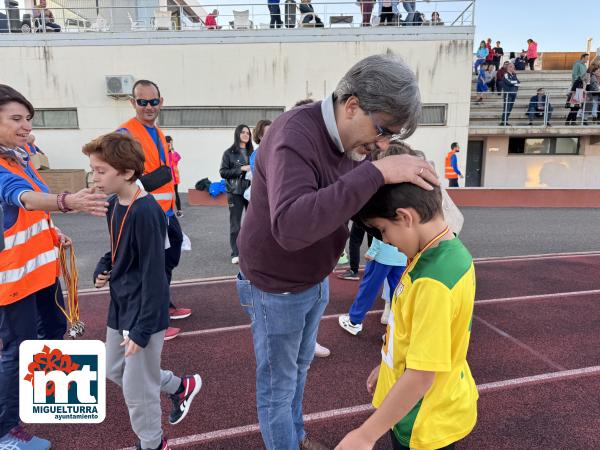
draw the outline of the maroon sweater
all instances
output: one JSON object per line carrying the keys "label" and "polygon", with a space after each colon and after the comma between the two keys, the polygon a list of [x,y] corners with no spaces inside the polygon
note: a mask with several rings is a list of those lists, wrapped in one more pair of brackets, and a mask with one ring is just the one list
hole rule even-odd
{"label": "maroon sweater", "polygon": [[252,198],[238,238],[241,272],[259,289],[270,293],[300,292],[320,282],[333,271],[344,248],[348,235],[347,223],[384,183],[383,176],[371,162],[356,163],[340,152],[328,134],[321,112],[321,103],[317,102],[285,112],[275,120],[260,145],[252,180]]}

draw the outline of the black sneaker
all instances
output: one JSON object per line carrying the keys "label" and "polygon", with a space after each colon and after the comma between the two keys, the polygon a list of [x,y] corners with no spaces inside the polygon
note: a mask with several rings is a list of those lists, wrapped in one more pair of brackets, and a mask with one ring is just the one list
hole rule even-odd
{"label": "black sneaker", "polygon": [[337,274],[337,277],[341,279],[347,280],[358,281],[360,278],[358,273],[350,269],[349,269],[344,272],[340,274]]}
{"label": "black sneaker", "polygon": [[201,388],[202,382],[200,375],[196,374],[195,375],[182,378],[183,388],[182,393],[170,395],[173,406],[169,419],[169,423],[173,425],[177,424],[183,420],[187,414],[194,398]]}

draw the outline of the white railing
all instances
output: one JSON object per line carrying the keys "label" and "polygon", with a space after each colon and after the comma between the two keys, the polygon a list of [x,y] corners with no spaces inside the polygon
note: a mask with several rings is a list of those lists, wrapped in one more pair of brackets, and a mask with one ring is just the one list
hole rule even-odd
{"label": "white railing", "polygon": [[[69,2],[70,8],[51,8],[51,14],[38,9],[0,8],[0,33],[95,32],[164,31],[265,29],[274,28],[348,28],[365,26],[389,26],[394,27],[417,26],[473,26],[475,0],[447,0],[391,1],[392,7],[383,7],[383,0],[366,0],[334,2],[283,0],[272,8],[268,8],[266,1],[257,4],[243,3],[206,4],[201,6],[177,6],[159,7],[157,2],[157,7],[103,7],[101,1],[91,8],[86,0]],[[215,9],[220,12],[216,18],[217,26],[211,26],[209,14]],[[418,32],[427,32],[424,28]]]}
{"label": "white railing", "polygon": [[581,95],[571,101],[571,97],[576,93],[569,93],[567,89],[563,91],[559,90],[546,91],[543,103],[531,99],[536,94],[531,91],[518,92],[514,93],[498,92],[475,93],[471,103],[470,122],[470,127],[502,127],[509,126],[538,128],[552,126],[591,126],[600,124],[600,91],[594,92],[586,91]]}

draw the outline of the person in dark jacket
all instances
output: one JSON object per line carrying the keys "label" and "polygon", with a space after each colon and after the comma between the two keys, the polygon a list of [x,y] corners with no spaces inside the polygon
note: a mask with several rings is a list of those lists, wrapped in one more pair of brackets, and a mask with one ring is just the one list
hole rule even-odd
{"label": "person in dark jacket", "polygon": [[299,7],[300,13],[304,16],[302,20],[302,26],[311,25],[315,27],[324,27],[324,24],[320,18],[316,14],[310,0],[301,0]]}
{"label": "person in dark jacket", "polygon": [[520,82],[517,77],[514,64],[510,63],[508,66],[507,71],[504,75],[503,85],[504,95],[504,101],[501,126],[508,126],[508,119],[515,103]]}
{"label": "person in dark jacket", "polygon": [[[529,125],[533,125],[533,117],[544,117],[546,109],[546,104],[547,98],[544,92],[544,88],[537,89],[537,94],[531,97],[529,102],[527,114],[529,118]],[[546,125],[551,126],[550,122],[552,114],[553,109],[552,105],[548,102],[547,111],[547,120],[545,121]]]}
{"label": "person in dark jacket", "polygon": [[234,134],[234,143],[223,154],[220,170],[220,175],[226,182],[230,220],[230,240],[232,264],[237,264],[239,261],[239,255],[236,241],[240,230],[243,211],[248,205],[248,201],[243,197],[244,191],[250,186],[250,180],[246,179],[246,175],[250,170],[249,160],[253,152],[252,137],[250,129],[247,125],[241,124],[236,127]]}
{"label": "person in dark jacket", "polygon": [[524,51],[516,58],[515,59],[514,64],[516,70],[523,71],[526,69],[528,61],[526,52]]}

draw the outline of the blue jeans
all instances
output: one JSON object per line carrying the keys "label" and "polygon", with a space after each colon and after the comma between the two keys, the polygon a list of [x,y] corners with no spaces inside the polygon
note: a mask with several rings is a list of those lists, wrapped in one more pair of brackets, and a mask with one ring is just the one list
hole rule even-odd
{"label": "blue jeans", "polygon": [[66,331],[66,319],[55,303],[55,295],[59,303],[64,307],[64,301],[60,284],[58,280],[54,284],[18,301],[5,306],[0,306],[0,437],[4,436],[11,429],[19,423],[19,347],[22,341],[40,339],[57,340],[62,339]]}
{"label": "blue jeans", "polygon": [[416,1],[402,1],[403,6],[407,13],[408,13],[405,22],[408,25],[412,25],[414,21],[416,9]]}
{"label": "blue jeans", "polygon": [[517,94],[516,92],[504,92],[504,99],[502,119],[502,124],[507,125],[508,120],[516,100]]}
{"label": "blue jeans", "polygon": [[358,292],[349,312],[349,316],[352,323],[357,324],[362,323],[366,314],[372,307],[377,295],[381,289],[384,282],[387,278],[391,296],[396,288],[405,267],[403,266],[393,266],[381,264],[376,261],[369,261],[365,268],[365,272],[360,284]]}
{"label": "blue jeans", "polygon": [[262,291],[254,286],[240,272],[236,283],[241,306],[250,317],[256,361],[256,377],[257,407],[260,429],[267,450],[298,450],[299,443],[304,439],[305,435],[302,413],[302,402],[308,369],[313,359],[319,323],[329,300],[329,283],[328,278],[300,293],[287,293],[275,294]]}

